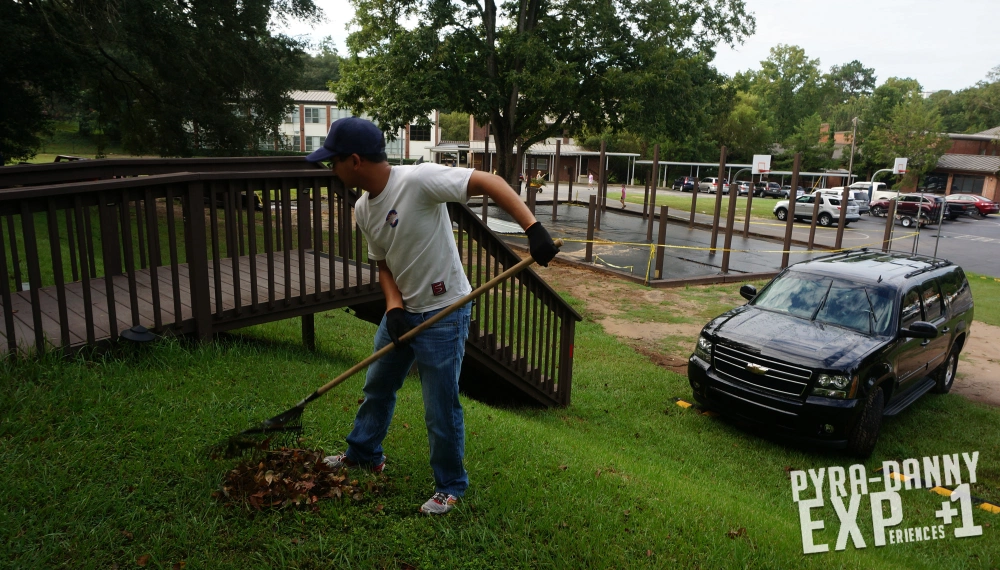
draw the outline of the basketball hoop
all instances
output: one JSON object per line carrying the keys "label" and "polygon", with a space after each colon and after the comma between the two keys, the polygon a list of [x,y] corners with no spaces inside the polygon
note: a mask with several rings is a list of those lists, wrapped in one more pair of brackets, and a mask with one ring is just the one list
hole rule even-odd
{"label": "basketball hoop", "polygon": [[908,158],[895,158],[894,164],[892,172],[896,175],[905,175],[907,172],[907,166]]}
{"label": "basketball hoop", "polygon": [[766,175],[770,172],[771,156],[769,155],[754,155],[752,162],[752,174]]}

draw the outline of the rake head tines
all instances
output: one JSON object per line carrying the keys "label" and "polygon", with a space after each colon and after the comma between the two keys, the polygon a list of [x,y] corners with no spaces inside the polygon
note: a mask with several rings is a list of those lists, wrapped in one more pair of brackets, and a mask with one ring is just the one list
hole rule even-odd
{"label": "rake head tines", "polygon": [[242,456],[256,452],[262,452],[294,442],[298,434],[303,431],[301,420],[304,409],[304,405],[298,405],[261,423],[259,426],[245,430],[236,435],[231,437],[223,444],[213,448],[212,456],[221,456],[228,459]]}

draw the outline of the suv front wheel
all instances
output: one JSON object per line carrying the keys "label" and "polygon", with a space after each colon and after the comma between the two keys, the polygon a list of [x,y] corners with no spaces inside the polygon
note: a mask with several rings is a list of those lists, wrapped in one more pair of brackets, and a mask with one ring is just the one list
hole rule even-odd
{"label": "suv front wheel", "polygon": [[861,458],[868,458],[873,451],[877,442],[882,421],[884,404],[884,393],[882,387],[877,387],[868,397],[857,424],[852,428],[848,435],[847,450],[851,455]]}
{"label": "suv front wheel", "polygon": [[775,212],[777,219],[781,221],[785,221],[787,217],[787,209],[783,208],[778,208]]}

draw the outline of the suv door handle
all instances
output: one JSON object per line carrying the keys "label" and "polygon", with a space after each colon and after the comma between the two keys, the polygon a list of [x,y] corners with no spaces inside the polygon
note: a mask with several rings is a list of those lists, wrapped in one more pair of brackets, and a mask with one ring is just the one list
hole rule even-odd
{"label": "suv door handle", "polygon": [[929,339],[925,339],[919,344],[923,347],[924,347],[930,344],[930,340]]}
{"label": "suv door handle", "polygon": [[950,327],[943,327],[945,328],[941,329],[941,332],[946,333],[950,331]]}

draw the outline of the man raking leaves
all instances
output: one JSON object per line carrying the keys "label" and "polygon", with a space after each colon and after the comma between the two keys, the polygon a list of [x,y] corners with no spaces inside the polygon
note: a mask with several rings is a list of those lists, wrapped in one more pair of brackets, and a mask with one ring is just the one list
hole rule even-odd
{"label": "man raking leaves", "polygon": [[415,361],[419,371],[436,493],[421,508],[422,513],[447,514],[467,489],[469,482],[463,463],[465,438],[463,410],[459,398],[458,383],[470,321],[470,307],[467,303],[413,338],[399,338],[472,291],[461,265],[446,202],[466,202],[470,196],[485,195],[510,214],[526,231],[531,255],[538,264],[546,265],[558,251],[551,237],[502,178],[488,173],[427,163],[413,166],[390,166],[386,160],[384,135],[372,122],[352,117],[334,121],[322,148],[306,157],[312,162],[330,161],[333,172],[346,186],[366,190],[356,205],[356,220],[368,243],[368,258],[376,263],[387,310],[374,337],[375,351],[393,342],[397,347],[369,366],[363,391],[365,397],[358,411],[345,453],[324,458],[329,467],[363,468],[380,473],[387,462],[382,445],[392,419],[398,391]]}

